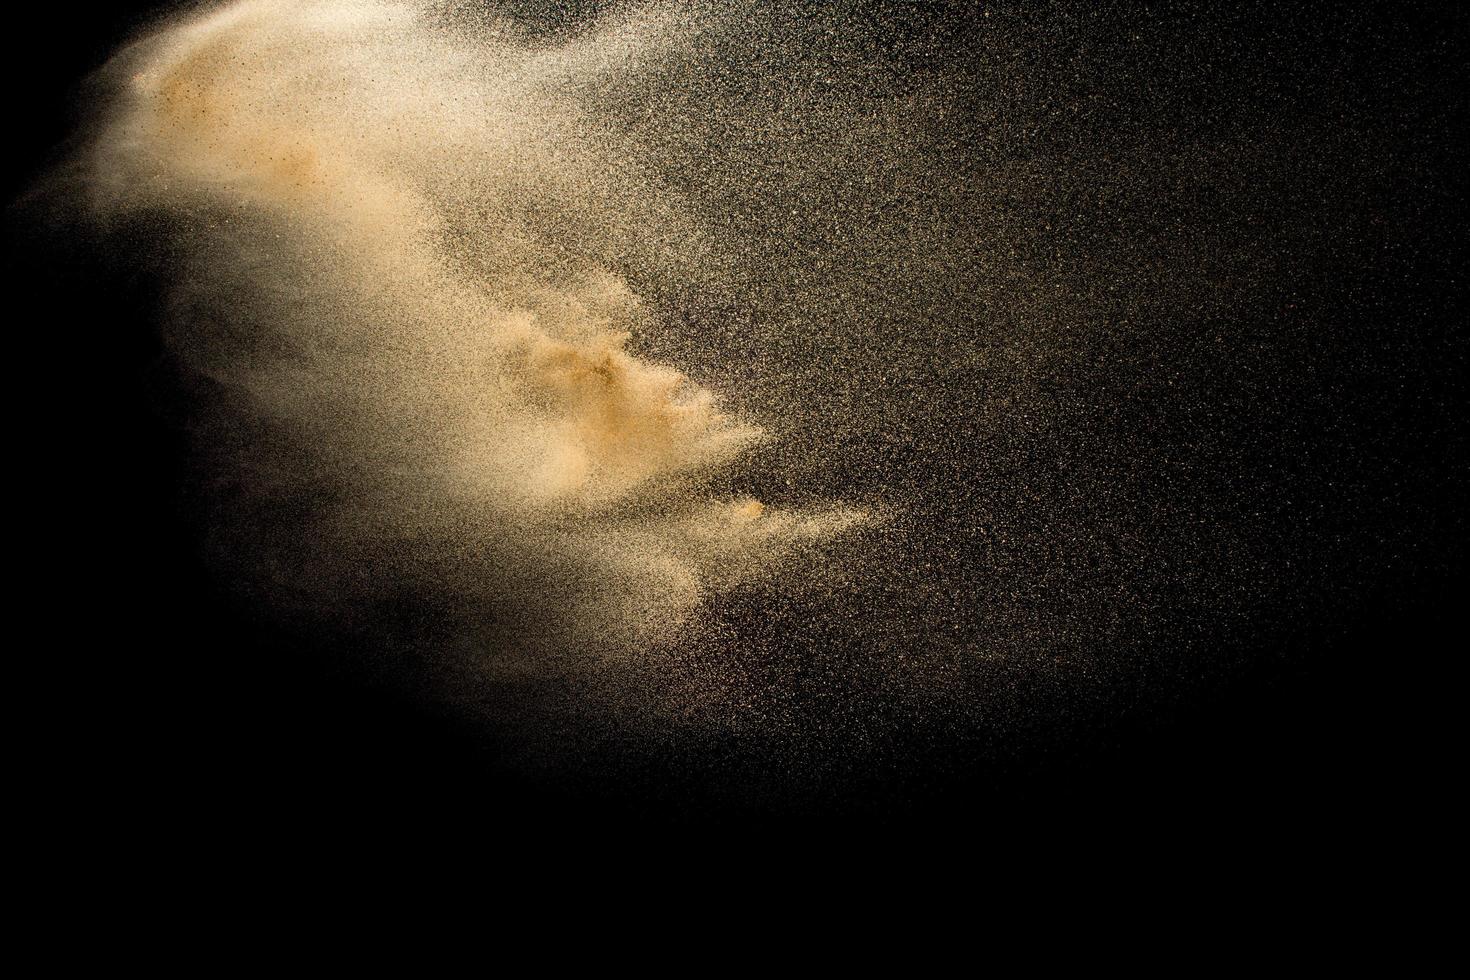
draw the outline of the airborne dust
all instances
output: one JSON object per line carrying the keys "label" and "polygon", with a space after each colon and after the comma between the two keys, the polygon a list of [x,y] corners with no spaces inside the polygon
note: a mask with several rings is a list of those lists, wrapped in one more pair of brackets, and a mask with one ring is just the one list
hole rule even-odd
{"label": "airborne dust", "polygon": [[[219,567],[262,608],[353,638],[377,672],[459,712],[518,727],[526,766],[556,766],[600,752],[683,756],[685,744],[746,740],[715,795],[903,762],[902,741],[936,744],[1053,725],[1139,688],[1166,689],[1214,669],[1207,651],[1231,630],[1290,620],[1347,528],[1379,518],[1349,455],[1306,443],[1294,420],[1338,403],[1360,367],[1349,344],[1300,315],[1413,217],[1391,199],[1364,210],[1384,148],[1311,100],[1340,88],[1328,72],[1302,93],[1275,91],[1249,60],[1232,65],[1227,14],[1183,41],[1144,15],[1034,14],[1000,5],[981,17],[909,5],[619,4],[580,18],[469,3],[243,0],[178,14],[118,53],[99,75],[105,105],[61,182],[115,241],[154,243],[137,254],[166,284],[162,331],[208,398],[190,424]],[[1215,99],[1195,79],[1224,73],[1236,91]]]}

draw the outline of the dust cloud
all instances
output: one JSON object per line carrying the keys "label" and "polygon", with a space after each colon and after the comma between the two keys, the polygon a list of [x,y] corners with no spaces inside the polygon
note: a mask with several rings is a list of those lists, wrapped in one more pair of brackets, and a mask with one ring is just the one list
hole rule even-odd
{"label": "dust cloud", "polygon": [[1414,432],[1374,428],[1400,398],[1382,379],[1420,374],[1413,320],[1385,321],[1357,293],[1393,254],[1417,255],[1433,197],[1395,182],[1420,152],[1379,122],[1399,116],[1339,55],[1350,49],[1406,78],[1419,68],[1358,22],[1284,21],[1279,34],[1253,36],[1250,10],[1181,5],[1162,11],[1059,4],[735,3],[595,4],[246,0],[192,8],[142,33],[95,77],[94,121],[50,189],[60,209],[86,212],[96,241],[160,283],[159,328],[183,379],[177,407],[191,438],[190,478],[211,557],[254,618],[275,617],[381,680],[511,736],[527,772],[570,772],[620,793],[630,773],[706,773],[712,799],[793,798],[925,764],[942,767],[1074,737],[1103,718],[1203,689],[1260,651],[1289,649],[1384,574],[1364,535],[1411,540],[1413,508],[1383,504],[1418,479],[1400,449]]}
{"label": "dust cloud", "polygon": [[[680,628],[708,594],[776,567],[806,545],[852,531],[869,518],[861,506],[774,507],[719,482],[767,433],[674,366],[637,355],[632,336],[657,332],[662,311],[649,309],[612,263],[677,275],[708,243],[677,207],[677,195],[632,165],[637,155],[577,97],[608,71],[629,71],[694,43],[710,19],[669,8],[616,16],[569,40],[534,43],[507,23],[430,3],[247,0],[174,20],[121,53],[105,70],[116,94],[83,164],[94,209],[109,222],[141,216],[164,223],[175,248],[170,336],[192,366],[220,387],[224,430],[247,418],[261,433],[225,464],[250,496],[289,496],[312,513],[310,530],[287,543],[290,587],[332,602],[348,578],[357,592],[393,592],[417,577],[460,597],[493,596],[500,613],[533,632],[557,626],[563,639],[636,644]],[[240,553],[266,553],[259,531],[245,531]]]}

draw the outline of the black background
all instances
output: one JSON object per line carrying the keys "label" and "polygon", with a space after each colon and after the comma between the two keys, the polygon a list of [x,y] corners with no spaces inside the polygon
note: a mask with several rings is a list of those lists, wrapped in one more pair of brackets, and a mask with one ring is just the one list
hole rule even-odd
{"label": "black background", "polygon": [[[1111,839],[1117,833],[1217,847],[1262,840],[1310,850],[1434,821],[1452,771],[1444,756],[1458,727],[1450,678],[1459,659],[1463,460],[1461,420],[1424,415],[1424,398],[1405,398],[1402,416],[1355,420],[1354,424],[1432,435],[1404,451],[1435,455],[1405,469],[1437,474],[1402,558],[1376,579],[1324,601],[1337,623],[1244,658],[1248,666],[1166,708],[1085,717],[1054,738],[1041,733],[1002,757],[970,749],[973,759],[911,783],[869,787],[877,802],[762,821],[760,812],[712,813],[547,785],[501,765],[495,736],[357,675],[349,652],[266,620],[218,582],[202,551],[201,509],[186,474],[190,387],[157,336],[158,285],[130,269],[127,255],[102,254],[43,227],[35,208],[13,205],[7,223],[15,429],[20,442],[10,480],[26,502],[12,512],[26,546],[13,638],[34,670],[13,691],[33,720],[26,754],[47,786],[80,801],[72,815],[99,809],[158,831],[249,825],[267,833],[455,823],[541,833],[615,833],[635,829],[696,831],[716,823],[743,834],[789,826],[915,828],[970,833],[986,828],[1084,826],[1085,836]],[[82,113],[79,83],[147,14],[119,10],[83,21],[60,8],[26,12],[12,35],[12,129],[4,190],[12,201],[56,158]],[[1464,311],[1457,194],[1436,202],[1444,219],[1426,232],[1423,265],[1387,270],[1372,288],[1376,321],[1423,336],[1422,376],[1395,379],[1448,406],[1459,404]],[[1372,18],[1339,20],[1318,39],[1364,60],[1422,64],[1444,121],[1463,117],[1464,21],[1430,5],[1407,5],[1379,16],[1410,23],[1387,51]],[[1312,8],[1240,17],[1241,45],[1264,61],[1314,37]],[[1422,156],[1423,166],[1441,176],[1464,164],[1447,133]],[[1189,30],[1189,8],[1166,8]]]}

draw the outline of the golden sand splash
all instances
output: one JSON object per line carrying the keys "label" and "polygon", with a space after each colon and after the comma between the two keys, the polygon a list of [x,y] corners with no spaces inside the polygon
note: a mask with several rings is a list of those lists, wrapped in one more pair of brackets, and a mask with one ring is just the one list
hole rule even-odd
{"label": "golden sand splash", "polygon": [[[244,0],[168,26],[124,51],[108,70],[119,83],[115,104],[93,147],[88,168],[96,205],[104,215],[163,214],[189,257],[178,275],[190,314],[173,330],[191,363],[236,393],[255,419],[301,434],[315,484],[347,485],[349,500],[319,525],[318,561],[360,564],[371,553],[382,588],[426,561],[461,590],[504,590],[517,562],[573,568],[591,584],[570,601],[586,630],[634,635],[685,619],[708,592],[758,573],[801,543],[833,535],[864,519],[854,508],[793,512],[714,493],[708,478],[764,438],[759,426],[721,410],[719,399],[673,367],[631,353],[632,332],[658,330],[658,319],[598,256],[640,257],[630,227],[661,225],[675,237],[699,237],[659,190],[620,162],[626,156],[562,94],[569,80],[612,70],[697,28],[667,12],[637,14],[555,47],[529,45],[503,25],[446,20],[442,3]],[[227,321],[233,346],[221,352],[218,323]]]}

